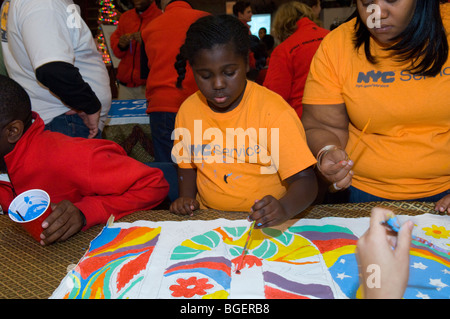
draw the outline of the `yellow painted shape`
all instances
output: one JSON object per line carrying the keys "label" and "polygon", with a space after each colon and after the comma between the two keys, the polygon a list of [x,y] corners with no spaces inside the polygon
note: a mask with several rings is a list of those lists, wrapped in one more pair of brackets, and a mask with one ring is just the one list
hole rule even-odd
{"label": "yellow painted shape", "polygon": [[273,261],[294,261],[313,256],[320,254],[319,250],[314,246],[312,245],[310,241],[301,236],[294,235],[294,241],[288,246],[284,245],[278,241],[269,239],[277,245],[278,250],[277,254],[272,257],[266,260]]}
{"label": "yellow painted shape", "polygon": [[214,293],[203,296],[202,299],[227,299],[229,295],[229,293],[225,290],[221,290],[214,292]]}
{"label": "yellow painted shape", "polygon": [[343,255],[354,253],[356,249],[356,245],[346,245],[331,251],[325,252],[323,255],[324,260],[328,268],[330,267]]}
{"label": "yellow painted shape", "polygon": [[191,248],[198,250],[210,250],[212,249],[208,246],[196,243],[189,239],[184,241],[181,244],[181,246],[183,246]]}
{"label": "yellow painted shape", "polygon": [[119,242],[113,246],[109,246],[109,247],[102,250],[96,251],[95,254],[90,254],[89,257],[91,257],[102,253],[114,251],[120,248],[128,247],[145,243],[151,240],[157,236],[161,230],[161,226],[153,229],[146,227],[139,227],[131,233],[126,236]]}

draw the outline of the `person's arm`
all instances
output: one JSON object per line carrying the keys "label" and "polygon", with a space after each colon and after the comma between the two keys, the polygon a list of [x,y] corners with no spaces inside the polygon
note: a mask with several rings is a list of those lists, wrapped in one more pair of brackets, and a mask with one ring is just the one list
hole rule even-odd
{"label": "person's arm", "polygon": [[169,190],[169,185],[160,169],[150,167],[126,155],[125,151],[117,144],[109,142],[96,147],[91,154],[81,154],[83,161],[70,172],[73,182],[83,196],[79,201],[72,203],[86,216],[86,224],[83,229],[86,229],[97,224],[105,223],[111,215],[118,219],[136,211],[151,209],[158,205],[167,197]]}
{"label": "person's arm", "polygon": [[[407,285],[409,274],[409,266],[411,235],[414,225],[412,221],[408,221],[402,225],[397,238],[384,226],[381,223],[387,220],[393,213],[388,210],[380,208],[372,208],[369,230],[358,240],[357,247],[357,258],[360,268],[361,278],[364,298],[372,299],[377,298],[387,299],[388,298],[402,298]],[[375,276],[379,276],[378,285],[373,285],[374,280],[370,280]]]}
{"label": "person's arm", "polygon": [[169,210],[173,213],[185,215],[192,215],[194,210],[196,210],[199,208],[199,204],[196,199],[197,191],[196,181],[197,177],[197,173],[196,169],[188,169],[178,168],[179,198],[172,203]]}
{"label": "person's arm", "polygon": [[290,219],[311,205],[315,199],[317,194],[318,188],[316,177],[312,168],[310,167],[286,179],[287,187],[287,192],[283,197],[278,200],[271,195],[267,195],[255,203],[252,207],[252,214],[249,216],[250,220],[255,221],[255,228],[263,228],[278,225]]}
{"label": "person's arm", "polygon": [[72,109],[72,113],[78,113],[89,130],[89,134],[88,138],[94,138],[98,133],[98,125],[101,107],[101,103],[89,84],[84,81],[78,69],[70,63],[56,61],[44,64],[36,69],[36,76],[37,80],[47,87],[51,92],[60,98],[62,102]]}
{"label": "person's arm", "polygon": [[93,114],[99,111],[101,107],[101,103],[89,84],[84,81],[78,69],[70,63],[62,62],[51,62],[41,66],[36,69],[36,78],[53,93],[61,99],[61,101],[73,109],[84,112],[87,114]]}
{"label": "person's arm", "polygon": [[111,47],[114,54],[117,58],[121,59],[126,56],[130,43],[130,35],[125,33],[122,26],[125,22],[124,22],[120,20],[116,30],[112,33],[110,37]]}
{"label": "person's arm", "polygon": [[10,182],[2,181],[0,181],[0,206],[3,212],[3,213],[7,213],[8,211],[9,206],[14,198],[15,196],[12,185]]}
{"label": "person's arm", "polygon": [[302,123],[305,129],[308,145],[312,153],[317,157],[319,170],[322,175],[328,182],[333,183],[339,188],[348,188],[351,184],[352,174],[351,170],[354,163],[347,157],[345,150],[349,134],[348,130],[349,120],[345,104],[329,105],[313,105],[303,104]]}
{"label": "person's arm", "polygon": [[308,144],[313,154],[317,155],[318,151],[325,146],[330,144],[335,145],[343,149],[345,149],[348,139],[348,128],[349,120],[346,109],[345,104],[331,105],[312,105],[304,104],[301,121],[305,130]]}

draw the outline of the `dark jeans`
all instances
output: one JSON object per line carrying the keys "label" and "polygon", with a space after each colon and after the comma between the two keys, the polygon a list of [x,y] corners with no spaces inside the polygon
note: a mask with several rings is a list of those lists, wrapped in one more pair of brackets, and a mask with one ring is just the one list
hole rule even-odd
{"label": "dark jeans", "polygon": [[[362,191],[352,186],[349,188],[350,192],[349,202],[354,203],[362,202],[381,201],[391,201],[391,200],[375,196],[368,193]],[[427,197],[414,199],[410,200],[404,200],[407,201],[431,202],[436,202],[445,196],[449,194],[450,194],[450,189],[439,194]]]}
{"label": "dark jeans", "polygon": [[[367,193],[352,186],[349,187],[349,188],[343,191],[331,194],[327,194],[325,201],[325,203],[356,203],[369,202],[390,201],[394,201],[389,199],[378,197],[369,193]],[[450,189],[439,194],[423,198],[419,198],[410,200],[403,200],[406,201],[432,202],[436,202],[441,199],[446,195],[450,194]]]}
{"label": "dark jeans", "polygon": [[177,165],[173,163],[169,162],[170,163],[164,162],[166,163],[158,162],[147,162],[145,164],[151,167],[157,168],[162,170],[164,176],[168,182],[170,187],[169,190],[168,199],[172,202],[178,198],[178,180]]}
{"label": "dark jeans", "polygon": [[154,147],[154,152],[155,162],[161,162],[170,163],[172,162],[171,153],[173,146],[173,141],[171,137],[173,131],[175,126],[176,113],[168,112],[151,112],[150,115],[150,123],[151,135]]}
{"label": "dark jeans", "polygon": [[[83,120],[76,114],[72,115],[67,115],[63,114],[56,117],[49,123],[45,125],[45,129],[50,131],[57,132],[73,137],[80,137],[87,138],[89,135],[89,131],[88,127],[84,124]],[[101,138],[102,134],[100,130],[95,138]]]}

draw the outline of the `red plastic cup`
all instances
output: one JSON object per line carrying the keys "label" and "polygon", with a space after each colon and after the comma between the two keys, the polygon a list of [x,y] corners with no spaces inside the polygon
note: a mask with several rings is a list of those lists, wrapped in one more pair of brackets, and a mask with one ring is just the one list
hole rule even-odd
{"label": "red plastic cup", "polygon": [[43,222],[52,211],[50,203],[50,198],[47,192],[39,189],[33,189],[24,192],[17,196],[11,203],[8,210],[9,217],[15,222],[19,223],[38,243],[41,240],[40,236],[43,230],[42,225]]}

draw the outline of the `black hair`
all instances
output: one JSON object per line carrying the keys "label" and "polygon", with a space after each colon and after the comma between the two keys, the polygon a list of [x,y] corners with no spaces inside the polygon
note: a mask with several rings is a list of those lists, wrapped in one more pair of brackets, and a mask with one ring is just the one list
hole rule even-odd
{"label": "black hair", "polygon": [[180,51],[176,58],[175,67],[178,74],[178,78],[176,84],[178,88],[182,87],[182,81],[184,80],[186,72],[186,63],[189,62],[191,66],[194,64],[196,54],[200,50],[205,49],[210,50],[216,45],[220,45],[232,43],[236,54],[242,56],[247,64],[248,59],[250,44],[249,36],[247,27],[235,17],[230,15],[209,15],[199,19],[191,25],[186,34],[185,43],[181,46]]}
{"label": "black hair", "polygon": [[29,96],[25,90],[15,81],[5,76],[0,75],[0,85],[1,89],[0,94],[0,124],[2,127],[7,124],[15,120],[20,120],[26,124],[31,121],[31,104]]}
{"label": "black hair", "polygon": [[[391,56],[398,62],[412,61],[412,65],[406,70],[413,75],[430,76],[435,76],[440,73],[442,67],[448,59],[449,47],[445,29],[443,25],[440,10],[440,3],[447,2],[440,0],[417,0],[415,10],[412,18],[409,24],[404,31],[392,40],[396,43],[389,47],[384,49],[391,52]],[[363,45],[366,57],[369,62],[373,64],[377,64],[377,59],[370,53],[370,41],[371,35],[358,13],[356,13],[356,19],[354,45],[357,50]]]}
{"label": "black hair", "polygon": [[237,18],[238,14],[239,13],[244,13],[245,9],[251,6],[251,3],[246,1],[237,1],[233,6],[232,11],[233,9],[233,13]]}
{"label": "black hair", "polygon": [[271,51],[274,47],[275,41],[273,36],[269,34],[266,34],[261,40],[265,45],[267,50]]}

